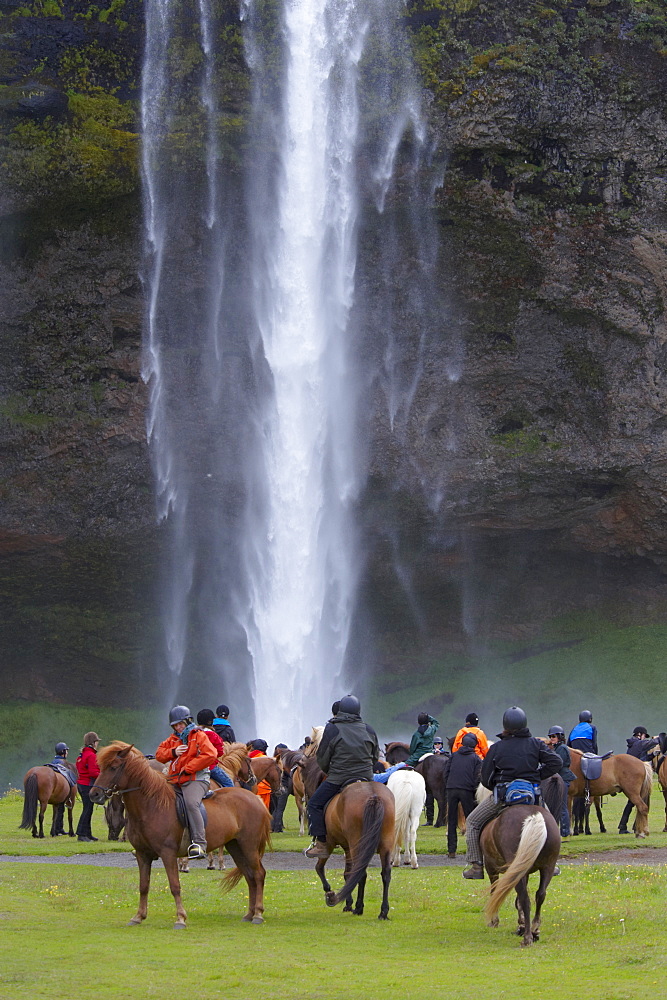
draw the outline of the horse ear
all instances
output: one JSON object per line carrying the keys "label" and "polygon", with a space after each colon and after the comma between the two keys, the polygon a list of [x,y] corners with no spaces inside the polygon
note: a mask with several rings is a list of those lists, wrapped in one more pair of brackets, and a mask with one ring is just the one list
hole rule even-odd
{"label": "horse ear", "polygon": [[135,745],[128,745],[125,749],[118,751],[118,756],[125,759],[133,749]]}

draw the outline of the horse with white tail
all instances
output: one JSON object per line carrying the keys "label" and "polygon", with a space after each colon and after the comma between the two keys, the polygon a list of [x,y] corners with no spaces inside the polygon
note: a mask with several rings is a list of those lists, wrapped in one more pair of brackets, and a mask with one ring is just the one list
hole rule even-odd
{"label": "horse with white tail", "polygon": [[414,770],[402,769],[391,774],[387,782],[387,787],[392,791],[395,801],[395,832],[391,866],[400,866],[401,848],[405,848],[405,865],[409,865],[414,869],[418,868],[416,849],[416,836],[421,814],[426,800],[426,786],[423,776]]}

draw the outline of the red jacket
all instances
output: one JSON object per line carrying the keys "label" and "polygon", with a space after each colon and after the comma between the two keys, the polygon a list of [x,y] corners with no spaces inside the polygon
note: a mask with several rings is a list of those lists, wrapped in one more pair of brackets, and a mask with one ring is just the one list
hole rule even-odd
{"label": "red jacket", "polygon": [[98,764],[95,750],[91,747],[85,746],[76,761],[76,765],[78,776],[78,783],[85,786],[89,786],[93,784],[95,780],[100,773],[100,768]]}
{"label": "red jacket", "polygon": [[213,730],[207,727],[203,727],[203,731],[206,735],[214,747],[217,753],[219,758],[224,755],[225,750],[224,743],[218,734]]}
{"label": "red jacket", "polygon": [[158,761],[169,764],[168,781],[174,784],[183,784],[196,779],[197,772],[213,767],[217,764],[217,753],[206,733],[200,729],[194,729],[189,733],[186,751],[180,755],[175,754],[176,748],[182,744],[181,738],[174,733],[160,744],[155,755]]}

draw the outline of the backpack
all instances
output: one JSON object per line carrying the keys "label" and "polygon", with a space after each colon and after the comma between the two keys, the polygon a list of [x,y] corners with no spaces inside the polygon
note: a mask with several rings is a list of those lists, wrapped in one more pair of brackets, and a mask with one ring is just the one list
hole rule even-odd
{"label": "backpack", "polygon": [[496,786],[497,794],[496,801],[504,801],[506,805],[521,804],[535,805],[540,803],[540,784],[521,779],[516,779],[502,786]]}

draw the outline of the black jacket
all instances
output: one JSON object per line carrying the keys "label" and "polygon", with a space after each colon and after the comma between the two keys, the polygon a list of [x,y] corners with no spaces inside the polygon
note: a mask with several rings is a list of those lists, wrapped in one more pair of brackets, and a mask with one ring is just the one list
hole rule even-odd
{"label": "black jacket", "polygon": [[564,781],[569,782],[575,780],[575,776],[570,767],[571,763],[571,756],[569,750],[565,744],[562,742],[553,747],[553,751],[561,757],[562,762],[562,766],[559,772],[560,776]]}
{"label": "black jacket", "polygon": [[475,792],[479,784],[482,766],[482,762],[474,748],[465,746],[460,748],[450,756],[446,763],[443,773],[443,779],[448,789],[462,789]]}
{"label": "black jacket", "polygon": [[642,761],[647,762],[652,759],[647,753],[659,744],[658,739],[640,739],[634,736],[626,739],[627,747],[627,754],[637,758]]}
{"label": "black jacket", "polygon": [[499,783],[520,779],[531,781],[541,781],[560,771],[563,763],[559,755],[545,745],[541,740],[534,738],[527,728],[511,734],[500,734],[498,741],[491,746],[482,764],[481,776],[482,784],[491,790]]}
{"label": "black jacket", "polygon": [[322,770],[327,774],[327,780],[333,784],[342,785],[355,780],[372,780],[374,763],[379,759],[379,747],[377,735],[373,729],[362,721],[360,716],[347,713],[339,713],[326,724],[317,752],[317,761]]}

